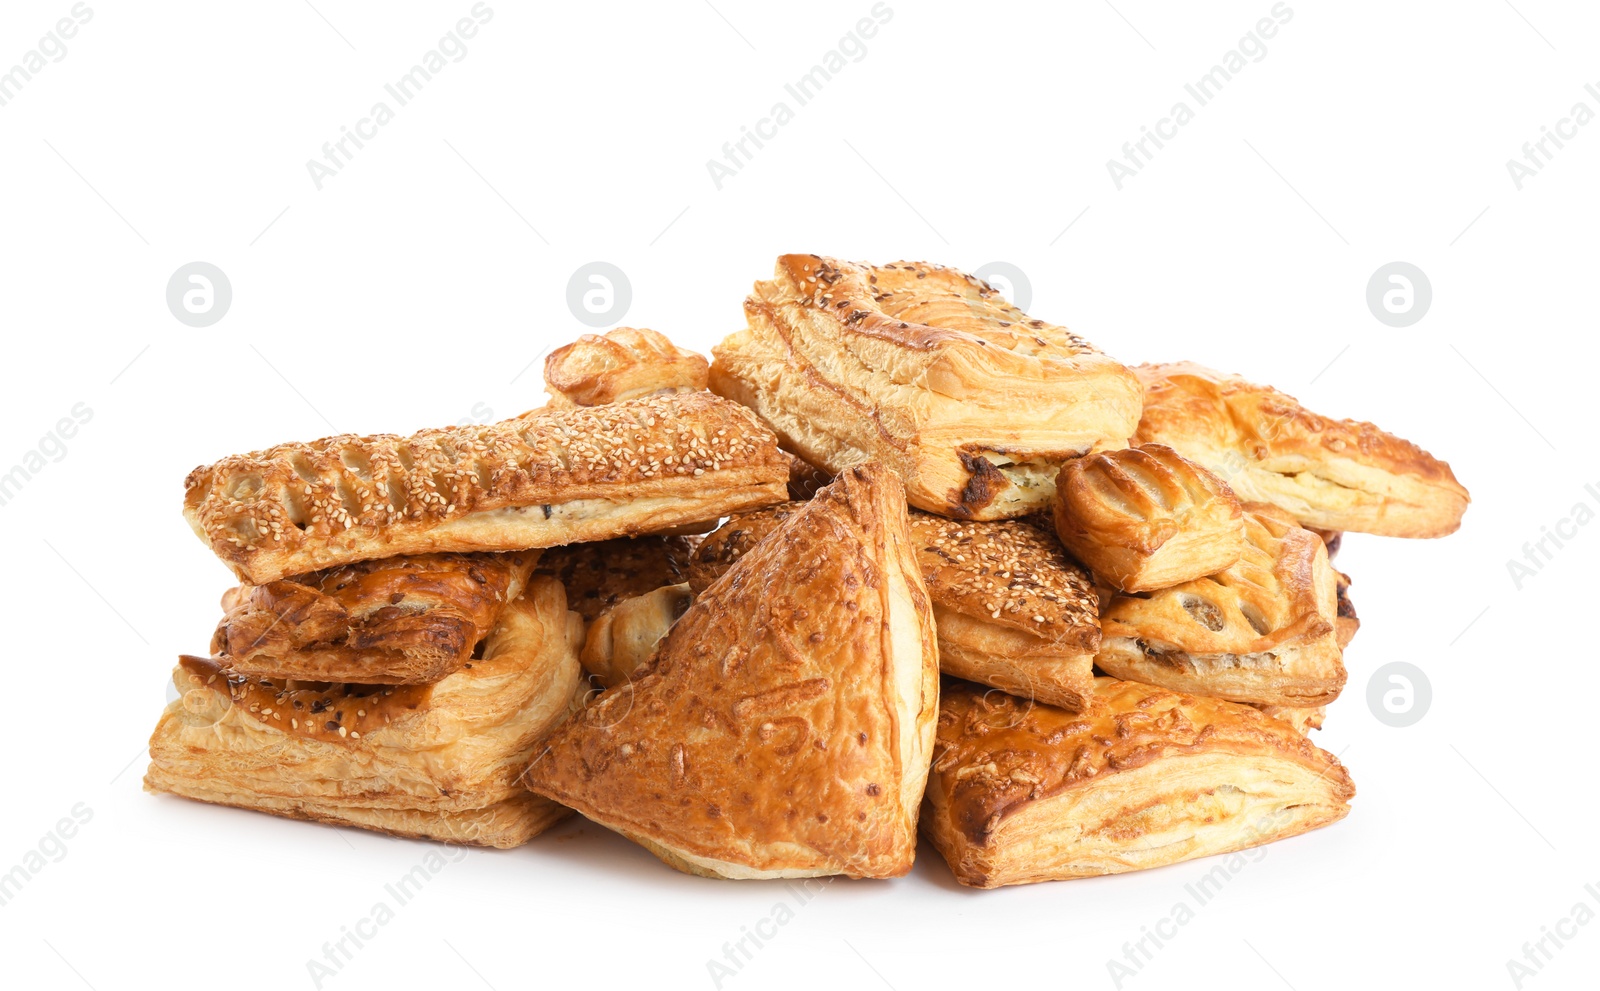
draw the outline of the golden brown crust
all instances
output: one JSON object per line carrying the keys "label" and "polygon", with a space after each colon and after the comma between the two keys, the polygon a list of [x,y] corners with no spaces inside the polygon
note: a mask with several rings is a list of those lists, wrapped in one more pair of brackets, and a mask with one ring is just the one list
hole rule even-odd
{"label": "golden brown crust", "polygon": [[1445,463],[1411,443],[1364,422],[1331,419],[1306,410],[1291,396],[1191,362],[1139,366],[1135,369],[1145,388],[1144,411],[1137,431],[1137,442],[1160,442],[1221,475],[1245,501],[1269,502],[1287,511],[1304,526],[1406,537],[1436,537],[1455,532],[1471,498]]}
{"label": "golden brown crust", "polygon": [[213,636],[212,649],[236,675],[357,683],[417,684],[437,681],[466,664],[508,603],[520,596],[540,552],[531,551],[506,554],[435,554],[393,558],[351,565],[259,585],[246,584],[230,590],[223,596],[224,617]]}
{"label": "golden brown crust", "polygon": [[228,458],[191,472],[186,482],[185,515],[195,531],[235,573],[255,584],[356,561],[427,552],[507,551],[655,532],[783,500],[789,471],[772,435],[748,411],[708,393],[688,393],[586,408],[539,410],[496,424],[420,431],[410,437],[342,435]]}
{"label": "golden brown crust", "polygon": [[1337,606],[1336,578],[1321,540],[1270,505],[1245,504],[1245,552],[1238,563],[1215,575],[1148,594],[1116,594],[1102,615],[1104,638],[1096,663],[1104,672],[1124,679],[1246,703],[1311,706],[1332,702],[1344,685],[1346,675],[1335,633]]}
{"label": "golden brown crust", "polygon": [[693,602],[693,595],[686,582],[659,588],[640,596],[623,600],[605,611],[590,624],[580,660],[585,670],[604,686],[613,687],[628,680],[650,660],[660,642]]}
{"label": "golden brown crust", "polygon": [[811,499],[818,491],[833,480],[833,474],[815,466],[789,452],[785,451],[790,463],[790,472],[788,488],[790,500],[803,501]]}
{"label": "golden brown crust", "polygon": [[[909,531],[932,606],[938,636],[941,671],[1069,709],[1081,708],[1091,690],[1093,658],[1100,644],[1096,594],[1089,574],[1068,559],[1053,536],[1031,520],[960,522],[912,509]],[[686,572],[691,588],[701,593],[738,560],[805,506],[800,501],[735,516],[700,543]]]}
{"label": "golden brown crust", "polygon": [[1221,571],[1236,562],[1243,552],[1242,509],[1231,489],[1213,474],[1164,445],[1148,444],[1138,447],[1092,454],[1066,463],[1058,478],[1054,508],[1055,530],[1063,544],[1098,577],[1127,593],[1168,587]]}
{"label": "golden brown crust", "polygon": [[708,361],[701,355],[675,346],[667,337],[651,329],[619,327],[602,334],[584,334],[574,342],[555,349],[546,359],[544,372],[547,392],[576,406],[595,406],[641,397],[702,390],[706,388]]}
{"label": "golden brown crust", "polygon": [[523,841],[558,816],[551,806],[519,800],[517,780],[541,739],[568,714],[579,684],[578,647],[581,620],[567,611],[559,583],[535,576],[523,596],[506,608],[485,643],[482,656],[435,684],[404,686],[337,685],[233,676],[212,659],[184,658],[173,674],[179,697],[166,708],[150,741],[151,764],[145,787],[211,802],[447,840],[505,845]]}
{"label": "golden brown crust", "polygon": [[936,753],[922,826],[963,884],[986,887],[1141,869],[1253,846],[1324,825],[1345,815],[1355,790],[1343,766],[1282,723],[1245,706],[1103,678],[1096,680],[1095,703],[1086,714],[1073,714],[960,682],[944,685]]}
{"label": "golden brown crust", "polygon": [[695,549],[695,542],[683,536],[647,536],[567,545],[547,550],[540,560],[537,571],[558,578],[566,589],[568,606],[591,623],[605,611],[624,601],[685,580],[685,570]]}
{"label": "golden brown crust", "polygon": [[[1137,420],[1140,390],[1132,374],[1068,330],[1028,317],[980,280],[946,267],[909,261],[874,267],[806,254],[781,256],[772,280],[758,283],[745,305],[748,327],[714,347],[710,388],[757,410],[790,448],[806,460],[834,472],[871,459],[882,460],[903,477],[913,506],[958,518],[991,519],[1014,517],[1049,506],[1056,466],[1093,448],[1122,446]],[[1026,395],[1027,416],[1018,416],[1017,396]]]}
{"label": "golden brown crust", "polygon": [[1261,705],[1254,705],[1253,707],[1269,717],[1286,723],[1302,736],[1306,735],[1312,730],[1321,729],[1325,719],[1327,706],[1302,707]]}
{"label": "golden brown crust", "polygon": [[677,868],[724,877],[789,877],[840,873],[869,877],[899,876],[909,871],[914,853],[916,810],[925,781],[937,704],[936,650],[926,597],[909,544],[902,487],[886,468],[870,465],[849,470],[716,581],[675,624],[646,670],[605,694],[553,735],[544,754],[527,772],[528,787],[642,843]]}

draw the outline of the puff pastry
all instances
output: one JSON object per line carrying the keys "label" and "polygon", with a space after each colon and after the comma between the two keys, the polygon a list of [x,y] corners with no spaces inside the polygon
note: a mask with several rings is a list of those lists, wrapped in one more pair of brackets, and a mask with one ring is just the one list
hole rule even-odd
{"label": "puff pastry", "polygon": [[[1094,655],[1100,644],[1097,599],[1088,574],[1067,559],[1052,534],[1028,521],[956,521],[914,510],[910,514],[910,533],[934,614],[941,671],[1069,709],[1082,708],[1092,688]],[[734,517],[702,542],[688,568],[689,585],[702,592],[736,561],[804,507],[805,503],[790,503]]]}
{"label": "puff pastry", "polygon": [[1242,510],[1233,490],[1209,471],[1178,455],[1169,446],[1155,444],[1094,454],[1066,463],[1058,478],[1054,508],[1055,530],[1068,550],[1093,570],[1094,574],[1124,592],[1138,592],[1168,587],[1212,574],[1237,562],[1244,550]]}
{"label": "puff pastry", "polygon": [[567,812],[546,799],[524,797],[517,781],[540,740],[568,715],[579,690],[581,621],[566,609],[561,585],[550,578],[534,577],[523,596],[508,607],[485,642],[483,656],[433,685],[393,686],[344,685],[236,676],[212,659],[184,657],[173,676],[180,697],[166,708],[150,741],[151,763],[144,783],[148,790],[303,819],[359,826],[400,835],[498,847],[518,846]]}
{"label": "puff pastry", "polygon": [[702,355],[677,347],[665,336],[651,329],[619,327],[600,335],[586,334],[574,342],[556,349],[546,358],[544,375],[552,406],[596,406],[634,398],[704,390],[707,382],[708,362]]}
{"label": "puff pastry", "polygon": [[791,500],[800,501],[808,500],[833,480],[833,475],[805,461],[789,452],[784,452],[790,462],[790,473],[788,489]]}
{"label": "puff pastry", "polygon": [[687,582],[659,588],[643,595],[621,601],[601,614],[589,627],[580,658],[583,668],[603,686],[613,687],[626,681],[653,656],[658,644],[692,603],[693,595]]}
{"label": "puff pastry", "polygon": [[1336,640],[1341,651],[1349,646],[1360,626],[1360,622],[1353,604],[1348,594],[1351,581],[1348,575],[1335,570],[1336,582],[1336,609],[1335,630]]}
{"label": "puff pastry", "polygon": [[773,280],[759,282],[745,304],[747,327],[714,347],[709,388],[755,409],[778,433],[787,448],[833,473],[871,459],[882,460],[904,478],[910,503],[920,508],[956,518],[993,519],[1014,517],[1049,507],[1059,464],[1095,448],[1123,446],[1138,421],[1141,389],[1133,374],[1066,329],[1028,317],[984,282],[949,268],[910,261],[878,266],[807,255],[780,256]]}
{"label": "puff pastry", "polygon": [[222,599],[224,617],[213,635],[211,649],[235,675],[333,682],[407,684],[436,682],[469,661],[508,603],[519,597],[539,555],[539,551],[504,554],[440,554],[400,557],[364,562],[258,585],[245,584],[229,590]]}
{"label": "puff pastry", "polygon": [[1346,816],[1355,789],[1343,765],[1286,725],[1247,707],[1101,677],[1095,685],[1096,704],[1087,715],[1075,715],[967,684],[946,685],[939,720],[937,754],[927,791],[921,826],[962,884],[984,888],[1134,871],[1257,846],[1329,824]]}
{"label": "puff pastry", "polygon": [[1102,614],[1103,642],[1095,663],[1107,674],[1172,689],[1241,702],[1305,707],[1324,704],[1336,698],[1347,678],[1335,632],[1337,613],[1336,574],[1328,563],[1325,546],[1317,536],[1298,526],[1273,506],[1245,504],[1246,550],[1239,563],[1215,575],[1144,595],[1116,595]]}
{"label": "puff pastry", "polygon": [[729,879],[837,875],[895,877],[910,871],[916,843],[916,817],[931,754],[938,693],[934,632],[908,532],[903,490],[893,473],[878,464],[849,469],[715,582],[674,625],[646,670],[605,694],[553,735],[544,754],[527,772],[528,787],[634,840],[679,870]]}
{"label": "puff pastry", "polygon": [[1265,502],[1281,507],[1304,526],[1406,537],[1439,537],[1456,531],[1470,498],[1447,465],[1423,450],[1368,423],[1326,418],[1303,408],[1292,396],[1190,362],[1138,366],[1135,370],[1145,386],[1144,408],[1136,436],[1139,443],[1160,442],[1221,475],[1243,500]]}
{"label": "puff pastry", "polygon": [[684,573],[696,543],[683,536],[647,536],[566,545],[544,551],[536,571],[558,578],[566,589],[568,607],[582,615],[586,623],[591,623],[607,610],[626,600],[684,581]]}
{"label": "puff pastry", "polygon": [[1322,728],[1326,713],[1327,706],[1301,707],[1262,705],[1252,706],[1270,717],[1286,723],[1302,736],[1313,730]]}
{"label": "puff pastry", "polygon": [[772,435],[748,410],[704,392],[561,410],[538,410],[498,424],[426,430],[408,437],[342,435],[228,458],[190,473],[186,482],[185,515],[194,531],[242,579],[257,584],[362,560],[430,552],[508,551],[655,532],[781,501],[786,497],[788,466]]}

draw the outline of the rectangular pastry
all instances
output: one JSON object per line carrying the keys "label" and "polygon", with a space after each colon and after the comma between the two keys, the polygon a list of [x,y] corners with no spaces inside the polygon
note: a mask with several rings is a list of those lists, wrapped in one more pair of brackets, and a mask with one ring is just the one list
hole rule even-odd
{"label": "rectangular pastry", "polygon": [[824,876],[893,877],[909,872],[915,852],[917,811],[926,780],[938,703],[935,637],[909,537],[903,490],[893,473],[876,464],[851,468],[715,581],[674,625],[646,668],[599,698],[553,734],[542,757],[527,772],[528,787],[634,840],[677,869],[705,876],[746,879]]}
{"label": "rectangular pastry", "polygon": [[257,585],[245,584],[229,590],[222,599],[224,617],[214,633],[211,650],[234,675],[332,682],[411,684],[436,682],[465,665],[511,601],[519,597],[539,556],[538,550],[503,554],[429,554],[368,561]]}
{"label": "rectangular pastry", "polygon": [[[1096,595],[1089,575],[1067,558],[1052,535],[1029,520],[957,521],[914,510],[909,514],[912,544],[927,590],[937,631],[940,671],[1073,710],[1083,707],[1092,689],[1094,656],[1101,642]],[[807,504],[794,502],[734,517],[702,541],[688,568],[688,584],[699,594],[735,562]]]}
{"label": "rectangular pastry", "polygon": [[525,798],[517,781],[542,739],[570,713],[579,689],[580,619],[567,611],[560,583],[536,576],[522,597],[507,608],[487,640],[482,656],[435,684],[404,686],[336,684],[237,676],[210,659],[185,657],[173,673],[179,697],[166,708],[152,736],[145,788],[208,802],[415,837],[497,847],[518,846],[557,820],[568,811],[546,800]]}
{"label": "rectangular pastry", "polygon": [[1096,681],[1094,707],[1081,716],[962,682],[944,685],[934,760],[920,825],[962,884],[983,888],[1135,871],[1257,846],[1324,826],[1346,816],[1355,788],[1342,765],[1286,724],[1248,707],[1103,677]]}
{"label": "rectangular pastry", "polygon": [[1303,526],[1327,530],[1348,530],[1400,537],[1439,537],[1456,531],[1469,502],[1469,494],[1453,475],[1449,465],[1411,443],[1364,422],[1330,419],[1305,409],[1291,396],[1191,362],[1139,366],[1135,369],[1146,390],[1136,441],[1162,443],[1222,476],[1242,500],[1269,503],[1284,509]]}
{"label": "rectangular pastry", "polygon": [[1168,587],[1216,573],[1237,562],[1244,549],[1242,509],[1232,490],[1208,470],[1178,455],[1169,447],[1152,443],[1138,447],[1097,453],[1066,463],[1058,478],[1054,511],[1055,530],[1067,550],[1091,568],[1095,576],[1125,592],[1139,592]]}
{"label": "rectangular pastry", "polygon": [[1092,449],[1123,446],[1138,421],[1141,390],[1133,374],[1066,329],[1029,317],[981,280],[943,266],[911,262],[874,266],[809,255],[779,257],[773,279],[758,283],[745,304],[747,327],[713,348],[710,389],[753,408],[777,431],[785,446],[813,464],[834,472],[872,459],[881,460],[902,477],[912,506],[955,518],[1000,519],[1048,509],[1059,465]]}
{"label": "rectangular pastry", "polygon": [[1102,671],[1119,678],[1243,703],[1303,707],[1323,705],[1337,697],[1347,678],[1335,629],[1338,618],[1337,578],[1321,539],[1269,505],[1245,504],[1245,553],[1235,565],[1205,578],[1145,594],[1114,594],[1102,614],[1103,641],[1095,662]]}
{"label": "rectangular pastry", "polygon": [[657,532],[784,500],[790,469],[771,432],[746,409],[704,391],[585,407],[539,410],[500,423],[426,430],[408,437],[342,435],[228,458],[190,473],[186,482],[185,515],[197,535],[241,578],[256,584],[363,560],[433,552],[510,551]]}

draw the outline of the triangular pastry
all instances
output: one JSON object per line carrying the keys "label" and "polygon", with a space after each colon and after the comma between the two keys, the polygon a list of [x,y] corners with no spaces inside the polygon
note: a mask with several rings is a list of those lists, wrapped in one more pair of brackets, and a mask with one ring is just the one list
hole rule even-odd
{"label": "triangular pastry", "polygon": [[1101,615],[1103,638],[1095,663],[1104,672],[1119,678],[1245,703],[1303,707],[1323,705],[1337,697],[1347,678],[1337,634],[1338,609],[1337,574],[1330,566],[1323,541],[1272,506],[1245,503],[1245,552],[1238,562],[1215,575],[1146,594],[1114,594]]}
{"label": "triangular pastry", "polygon": [[[958,521],[913,509],[910,513],[911,539],[928,592],[937,632],[941,672],[1070,709],[1082,708],[1092,690],[1094,656],[1101,642],[1096,595],[1089,574],[1068,558],[1046,523],[1037,526],[1032,520]],[[699,544],[686,570],[690,588],[700,592],[806,504],[792,502],[735,516]]]}
{"label": "triangular pastry", "polygon": [[630,681],[607,692],[552,736],[525,776],[531,789],[633,839],[678,870],[727,878],[801,877],[837,874],[865,877],[903,876],[913,864],[917,812],[930,759],[938,692],[934,631],[923,584],[910,543],[903,489],[892,472],[877,464],[849,469],[706,590],[674,625],[650,664]]}

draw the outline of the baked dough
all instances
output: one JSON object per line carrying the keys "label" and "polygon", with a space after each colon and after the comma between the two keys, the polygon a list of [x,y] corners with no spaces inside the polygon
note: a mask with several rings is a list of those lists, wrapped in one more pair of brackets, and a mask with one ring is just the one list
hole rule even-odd
{"label": "baked dough", "polygon": [[1336,574],[1328,563],[1324,543],[1272,506],[1245,504],[1246,551],[1238,563],[1213,576],[1144,595],[1116,595],[1101,617],[1104,639],[1095,663],[1106,673],[1123,679],[1240,702],[1304,707],[1324,704],[1336,698],[1347,679],[1334,627],[1337,616]]}
{"label": "baked dough", "polygon": [[528,787],[634,840],[679,870],[727,879],[828,876],[887,877],[908,873],[915,853],[917,812],[931,755],[938,694],[934,630],[911,546],[902,487],[892,472],[878,464],[850,469],[714,583],[675,624],[646,670],[602,696],[551,737],[546,753],[527,772]]}
{"label": "baked dough", "polygon": [[1281,507],[1304,526],[1406,537],[1439,537],[1456,531],[1470,499],[1445,462],[1369,423],[1326,418],[1303,408],[1292,396],[1192,363],[1141,365],[1135,369],[1147,390],[1136,442],[1160,442],[1221,475],[1244,501],[1266,502]]}
{"label": "baked dough", "polygon": [[1348,575],[1335,570],[1336,582],[1336,609],[1335,630],[1336,640],[1341,651],[1349,646],[1360,626],[1360,622],[1353,603],[1348,594],[1351,581]]}
{"label": "baked dough", "polygon": [[537,572],[558,578],[566,589],[568,607],[582,615],[586,623],[591,623],[605,611],[622,602],[662,587],[684,582],[684,572],[696,544],[684,536],[647,536],[567,545],[547,550],[540,559]]}
{"label": "baked dough", "polygon": [[1095,685],[1096,704],[1088,715],[1076,715],[964,683],[946,684],[939,721],[937,752],[922,817],[922,828],[963,884],[983,888],[1127,872],[1240,850],[1319,828],[1346,816],[1355,789],[1341,763],[1283,724],[1245,706],[1102,678]]}
{"label": "baked dough", "polygon": [[634,398],[705,390],[709,363],[702,355],[677,347],[665,336],[651,329],[619,327],[600,335],[584,334],[574,342],[556,349],[546,358],[544,375],[551,406],[596,406]]}
{"label": "baked dough", "polygon": [[1059,474],[1054,507],[1055,529],[1065,547],[1100,578],[1128,593],[1169,587],[1216,573],[1236,563],[1243,552],[1242,509],[1232,489],[1209,471],[1178,455],[1169,446],[1155,444],[1094,454],[1068,462]]}
{"label": "baked dough", "polygon": [[877,458],[902,475],[911,505],[955,518],[992,519],[1015,517],[1049,507],[1059,464],[1095,448],[1123,446],[1138,421],[1141,390],[1133,374],[1068,330],[1028,317],[982,281],[950,268],[911,261],[876,266],[807,255],[780,256],[773,280],[758,283],[745,304],[747,327],[714,347],[709,388],[755,409],[801,458],[834,472]]}
{"label": "baked dough", "polygon": [[433,685],[391,686],[342,685],[234,676],[212,659],[184,657],[173,674],[179,697],[166,708],[151,738],[146,788],[209,802],[411,836],[497,847],[517,846],[560,818],[567,811],[543,799],[525,799],[516,781],[543,738],[568,715],[579,689],[581,620],[567,610],[561,585],[550,578],[534,577],[523,596],[507,608],[486,641],[482,657]]}
{"label": "baked dough", "polygon": [[332,682],[407,684],[436,682],[469,661],[508,603],[519,597],[539,555],[538,550],[505,554],[429,554],[363,562],[259,585],[246,584],[229,590],[222,599],[224,617],[213,635],[211,650],[234,675]]}
{"label": "baked dough", "polygon": [[1285,722],[1303,736],[1313,730],[1322,728],[1326,713],[1327,706],[1303,707],[1257,705],[1253,707],[1270,717]]}
{"label": "baked dough", "polygon": [[790,500],[805,501],[810,499],[821,489],[832,481],[833,475],[811,464],[789,452],[785,451],[790,463],[790,472],[788,488]]}
{"label": "baked dough", "polygon": [[539,410],[496,424],[426,430],[413,435],[337,436],[228,458],[190,473],[186,482],[185,515],[194,531],[239,576],[255,585],[356,561],[430,552],[509,551],[656,532],[784,500],[789,468],[771,433],[740,406],[703,392],[562,410]]}
{"label": "baked dough", "polygon": [[[1089,575],[1068,559],[1049,530],[1028,520],[956,521],[915,510],[909,514],[912,542],[928,593],[937,630],[940,671],[1069,709],[1082,708],[1092,688],[1094,655],[1100,644],[1096,597]],[[805,503],[790,503],[734,517],[700,544],[688,568],[689,585],[699,594],[766,536],[802,509]]]}
{"label": "baked dough", "polygon": [[625,682],[654,655],[657,646],[694,600],[687,582],[659,588],[643,595],[621,601],[604,612],[589,626],[580,659],[585,670],[603,686],[614,687]]}

